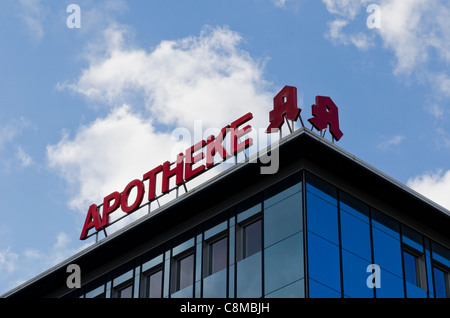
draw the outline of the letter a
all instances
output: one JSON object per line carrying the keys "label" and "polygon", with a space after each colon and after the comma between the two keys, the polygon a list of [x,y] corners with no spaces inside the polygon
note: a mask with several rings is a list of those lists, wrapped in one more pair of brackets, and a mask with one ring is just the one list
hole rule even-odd
{"label": "letter a", "polygon": [[368,288],[381,288],[381,279],[380,268],[378,265],[374,264],[367,265],[366,272],[370,272],[373,274],[370,274],[366,281],[366,284]]}
{"label": "letter a", "polygon": [[76,28],[81,28],[81,11],[79,5],[75,4],[71,4],[67,6],[66,12],[70,13],[73,12],[73,13],[69,15],[66,21],[66,23],[67,27],[71,29]]}
{"label": "letter a", "polygon": [[101,220],[99,214],[98,208],[96,204],[92,204],[89,208],[85,221],[80,237],[80,240],[85,240],[90,229],[95,227],[97,231],[102,228],[102,225]]}
{"label": "letter a", "polygon": [[366,21],[367,27],[371,29],[376,28],[380,29],[381,25],[381,9],[379,5],[375,4],[370,4],[367,8],[367,13],[371,13],[368,17]]}
{"label": "letter a", "polygon": [[80,266],[76,264],[70,264],[67,268],[66,272],[69,273],[69,272],[73,273],[69,275],[66,281],[66,283],[67,287],[71,289],[74,288],[80,288],[81,286],[81,273]]}

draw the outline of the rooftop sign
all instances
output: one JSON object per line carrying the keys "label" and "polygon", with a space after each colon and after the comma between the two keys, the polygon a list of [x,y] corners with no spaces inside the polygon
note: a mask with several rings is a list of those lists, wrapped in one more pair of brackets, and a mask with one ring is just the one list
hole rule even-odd
{"label": "rooftop sign", "polygon": [[[217,154],[224,161],[238,154],[253,145],[253,139],[247,136],[252,130],[251,126],[246,124],[253,118],[252,113],[248,113],[233,122],[223,127],[217,136],[212,135],[188,148],[177,156],[176,162],[172,164],[167,161],[155,167],[143,175],[142,180],[136,179],[129,182],[121,193],[116,191],[104,197],[101,214],[97,204],[93,204],[89,207],[79,240],[85,240],[90,230],[95,228],[96,231],[103,230],[110,225],[109,215],[120,208],[125,214],[131,214],[140,208],[144,200],[151,202],[156,199],[156,190],[159,185],[162,193],[166,195],[169,191],[169,180],[174,177],[176,186],[180,186],[219,164],[213,160]],[[285,86],[275,97],[273,103],[273,109],[269,114],[270,123],[265,133],[273,133],[279,131],[286,120],[296,121],[300,119],[303,125],[300,115],[301,110],[297,106],[297,88],[290,86]],[[312,118],[307,120],[319,131],[330,127],[330,131],[334,139],[339,140],[343,135],[339,128],[338,109],[330,97],[316,96],[316,105],[312,105]],[[223,142],[227,134],[231,138],[227,149]],[[130,193],[135,189],[136,196],[130,203]],[[248,137],[241,141],[243,137]]]}

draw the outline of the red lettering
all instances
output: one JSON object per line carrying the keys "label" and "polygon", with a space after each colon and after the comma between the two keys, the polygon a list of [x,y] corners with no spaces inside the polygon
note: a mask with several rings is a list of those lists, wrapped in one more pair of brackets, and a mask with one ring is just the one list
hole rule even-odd
{"label": "red lettering", "polygon": [[164,194],[169,192],[169,179],[175,175],[176,177],[176,185],[178,186],[182,184],[184,182],[183,177],[183,169],[184,163],[183,165],[184,154],[180,153],[177,157],[176,167],[172,169],[170,169],[170,163],[171,162],[167,161],[163,163],[162,174],[163,172],[162,179],[162,193],[165,193]]}
{"label": "red lettering", "polygon": [[267,133],[277,132],[281,127],[284,123],[284,117],[290,120],[295,121],[299,118],[301,110],[297,106],[297,91],[296,87],[290,86],[286,86],[273,98],[273,110],[269,114],[270,124],[266,130],[266,134]]}
{"label": "red lettering", "polygon": [[238,143],[238,139],[248,133],[252,131],[252,127],[249,125],[241,129],[237,128],[252,119],[253,117],[252,113],[248,113],[235,121],[231,125],[231,151],[232,155],[235,155],[241,151],[245,149],[250,147],[253,143],[252,138],[247,138],[242,142]]}
{"label": "red lettering", "polygon": [[210,168],[214,166],[214,157],[217,151],[219,154],[222,158],[224,161],[229,156],[222,144],[223,141],[226,135],[228,130],[230,129],[230,125],[228,125],[223,128],[217,137],[215,137],[212,135],[207,138],[206,162],[206,168]]}
{"label": "red lettering", "polygon": [[144,174],[143,179],[144,181],[148,179],[149,180],[148,195],[148,199],[151,203],[156,197],[156,174],[162,171],[162,165],[160,165],[155,168]]}
{"label": "red lettering", "polygon": [[343,135],[339,127],[338,109],[330,97],[322,96],[316,96],[316,104],[312,106],[312,112],[313,118],[307,119],[318,131],[325,129],[329,124],[330,128],[330,132],[334,138],[334,139],[339,140]]}
{"label": "red lettering", "polygon": [[[120,193],[116,191],[105,197],[103,203],[102,223],[102,227],[108,226],[109,222],[109,217],[108,215],[113,212],[119,207],[120,203],[120,197],[121,197]],[[111,206],[110,202],[114,199],[114,202]]]}
{"label": "red lettering", "polygon": [[202,164],[193,170],[192,169],[192,165],[196,163],[204,158],[204,154],[203,152],[196,154],[198,155],[193,156],[193,153],[198,150],[203,148],[206,144],[206,141],[203,140],[190,147],[186,150],[184,171],[185,177],[184,176],[185,181],[187,181],[195,177],[205,171],[205,165]]}
{"label": "red lettering", "polygon": [[[142,181],[135,179],[128,184],[125,189],[121,196],[121,208],[123,212],[127,213],[131,213],[137,210],[139,207],[143,199],[145,191]],[[128,199],[131,191],[135,186],[137,190],[137,193],[135,201],[130,205],[128,205]]]}
{"label": "red lettering", "polygon": [[89,208],[85,221],[80,237],[80,240],[85,240],[90,229],[96,227],[94,228],[98,231],[102,228],[98,208],[96,204],[92,204]]}

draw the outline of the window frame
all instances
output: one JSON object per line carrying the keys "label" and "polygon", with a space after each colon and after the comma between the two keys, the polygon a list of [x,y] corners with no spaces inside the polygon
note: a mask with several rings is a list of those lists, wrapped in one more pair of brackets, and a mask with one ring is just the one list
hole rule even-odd
{"label": "window frame", "polygon": [[[236,243],[236,256],[238,262],[253,255],[263,250],[263,221],[261,213],[258,213],[244,220],[237,224]],[[259,240],[260,238],[259,250],[250,254],[247,253],[246,248],[246,228],[251,225],[257,222],[261,223],[260,224],[260,231]]]}
{"label": "window frame", "polygon": [[[183,289],[193,285],[195,282],[195,252],[194,248],[190,248],[180,253],[175,256],[173,256],[171,261],[172,265],[171,274],[171,294],[175,293]],[[193,260],[192,273],[192,284],[181,287],[181,275],[180,271],[181,267],[180,265],[183,260],[192,256]]]}
{"label": "window frame", "polygon": [[131,287],[131,296],[128,298],[133,298],[134,296],[134,286],[133,279],[131,279],[124,282],[117,286],[114,286],[112,292],[113,299],[114,298],[122,298],[124,297],[119,297],[120,293],[125,289],[129,287]]}
{"label": "window frame", "polygon": [[433,278],[433,294],[435,298],[436,296],[436,291],[435,276],[434,269],[440,270],[444,273],[445,287],[446,298],[450,298],[450,268],[434,260],[433,259],[431,266]]}
{"label": "window frame", "polygon": [[[210,276],[228,267],[229,259],[229,247],[230,241],[227,230],[203,241],[203,278]],[[219,270],[213,271],[213,255],[214,257],[213,248],[214,245],[222,240],[226,240],[225,245],[225,255],[226,259],[225,266]]]}
{"label": "window frame", "polygon": [[414,285],[428,292],[427,276],[426,269],[425,257],[424,253],[417,250],[409,246],[410,245],[403,244],[401,249],[402,255],[401,254],[402,259],[405,285],[408,282],[412,284],[412,282],[407,281],[406,272],[406,264],[404,258],[404,252],[414,257],[415,273],[416,281]]}
{"label": "window frame", "polygon": [[158,298],[162,298],[163,296],[164,282],[164,267],[161,263],[144,272],[141,276],[141,294],[143,298],[151,298],[150,295],[150,289],[151,279],[150,281],[151,276],[159,272],[161,272],[161,297],[156,297]]}

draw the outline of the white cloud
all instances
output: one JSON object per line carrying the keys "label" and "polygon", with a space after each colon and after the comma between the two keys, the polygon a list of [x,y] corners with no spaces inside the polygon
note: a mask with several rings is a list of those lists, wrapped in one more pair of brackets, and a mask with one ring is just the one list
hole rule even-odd
{"label": "white cloud", "polygon": [[[420,81],[428,82],[437,93],[444,96],[450,96],[450,72],[449,68],[450,56],[450,8],[446,0],[377,0],[381,10],[380,18],[381,18],[380,28],[369,29],[365,24],[360,23],[357,32],[344,29],[361,14],[365,21],[370,13],[366,12],[366,7],[374,1],[366,0],[322,0],[328,11],[334,15],[335,19],[329,23],[329,30],[327,37],[339,44],[354,45],[359,49],[368,49],[372,44],[374,35],[378,34],[382,42],[384,48],[394,53],[395,59],[393,71],[395,75],[410,77],[414,75]],[[431,114],[439,116],[442,112],[435,107],[430,110]]]}
{"label": "white cloud", "polygon": [[21,12],[19,14],[22,19],[26,25],[32,37],[36,42],[40,42],[44,36],[44,29],[43,24],[45,17],[44,9],[42,4],[40,0],[19,0],[20,8]]}
{"label": "white cloud", "polygon": [[18,259],[18,255],[16,253],[12,252],[10,248],[8,248],[0,252],[0,273],[2,272],[6,272],[6,274],[13,272],[16,268]]}
{"label": "white cloud", "polygon": [[434,172],[425,173],[419,176],[412,178],[407,181],[407,186],[420,193],[426,197],[437,203],[445,208],[450,210],[450,197],[448,194],[450,191],[450,170],[446,171],[439,170]]}
{"label": "white cloud", "polygon": [[87,244],[74,248],[69,247],[72,243],[70,238],[65,232],[59,232],[56,236],[54,244],[47,250],[40,250],[33,248],[29,248],[20,253],[12,251],[10,247],[4,250],[0,251],[0,295],[9,290],[16,287],[44,271],[67,259],[69,257],[80,251],[88,246]]}
{"label": "white cloud", "polygon": [[[152,50],[133,47],[124,40],[130,29],[119,25],[114,25],[105,30],[103,43],[89,46],[89,66],[82,71],[78,79],[72,82],[60,83],[57,87],[79,93],[89,101],[103,104],[108,111],[107,115],[79,129],[72,138],[67,133],[58,144],[48,146],[47,151],[49,163],[72,187],[70,207],[82,213],[84,217],[90,204],[100,203],[104,196],[114,191],[121,191],[128,182],[136,178],[142,179],[143,174],[167,160],[174,161],[181,143],[192,145],[194,140],[176,142],[172,137],[172,128],[184,128],[192,131],[193,124],[200,119],[203,129],[213,128],[220,129],[250,111],[255,115],[251,123],[255,130],[259,127],[267,128],[268,112],[272,106],[273,92],[268,92],[263,73],[264,63],[257,61],[239,47],[241,35],[226,28],[205,27],[199,35],[171,41],[163,41]],[[106,48],[103,52],[99,47]]]}
{"label": "white cloud", "polygon": [[18,145],[17,150],[16,156],[19,160],[19,161],[23,167],[27,167],[31,165],[33,161],[30,155],[24,151],[22,147]]}
{"label": "white cloud", "polygon": [[385,150],[389,149],[400,144],[406,137],[402,135],[395,135],[384,139],[383,141],[378,144],[378,148]]}

